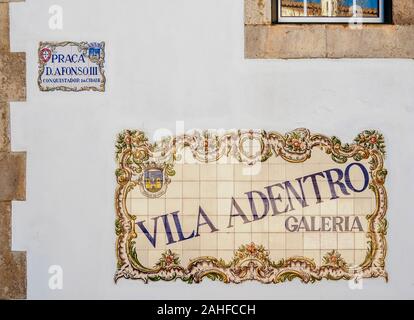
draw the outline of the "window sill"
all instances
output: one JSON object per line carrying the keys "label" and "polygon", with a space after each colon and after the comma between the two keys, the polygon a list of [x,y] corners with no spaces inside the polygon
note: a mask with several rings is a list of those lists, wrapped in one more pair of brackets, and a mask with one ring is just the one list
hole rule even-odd
{"label": "window sill", "polygon": [[358,28],[343,24],[271,24],[271,0],[245,0],[245,58],[252,59],[279,58],[284,59],[319,58],[414,58],[414,0],[393,0],[393,24],[364,24]]}

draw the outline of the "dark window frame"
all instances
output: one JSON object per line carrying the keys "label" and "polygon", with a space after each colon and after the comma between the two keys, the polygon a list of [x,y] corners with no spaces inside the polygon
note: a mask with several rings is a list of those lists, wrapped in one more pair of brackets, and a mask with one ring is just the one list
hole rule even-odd
{"label": "dark window frame", "polygon": [[[329,21],[330,22],[310,21],[303,21],[299,22],[287,21],[282,21],[284,22],[279,21],[278,14],[279,2],[283,0],[271,0],[271,19],[273,24],[347,24],[347,22]],[[392,15],[392,0],[384,0],[383,15],[383,22],[372,22],[364,21],[363,24],[376,24],[380,25],[385,24],[393,24]]]}

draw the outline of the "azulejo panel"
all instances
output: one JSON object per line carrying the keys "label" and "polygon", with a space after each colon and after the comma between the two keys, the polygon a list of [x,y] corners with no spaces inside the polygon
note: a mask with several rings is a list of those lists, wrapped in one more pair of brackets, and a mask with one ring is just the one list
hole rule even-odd
{"label": "azulejo panel", "polygon": [[115,280],[123,278],[147,281],[180,279],[190,283],[199,283],[205,278],[232,283],[254,280],[264,283],[278,283],[298,278],[307,283],[325,279],[331,280],[388,277],[385,267],[387,218],[387,197],[384,184],[387,172],[384,166],[385,148],[384,137],[377,130],[367,130],[358,135],[351,144],[343,144],[338,138],[312,133],[306,129],[297,129],[286,134],[270,131],[234,131],[218,135],[211,131],[195,132],[150,143],[143,131],[127,130],[119,134],[116,146],[116,156],[118,167],[116,171],[117,187],[115,196],[117,241],[116,248],[118,262]]}
{"label": "azulejo panel", "polygon": [[67,41],[65,42],[41,42],[39,45],[38,55],[39,61],[39,70],[38,85],[41,91],[105,91],[106,78],[104,69],[105,57],[105,42],[99,42],[90,43],[86,42],[75,42]]}

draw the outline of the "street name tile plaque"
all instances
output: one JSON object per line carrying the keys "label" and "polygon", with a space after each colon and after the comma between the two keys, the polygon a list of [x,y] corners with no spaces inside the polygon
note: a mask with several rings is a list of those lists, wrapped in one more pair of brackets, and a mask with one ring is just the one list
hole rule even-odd
{"label": "street name tile plaque", "polygon": [[39,61],[39,68],[38,85],[41,91],[105,91],[106,78],[104,70],[105,56],[105,42],[98,42],[92,43],[84,42],[68,42],[41,42],[39,45],[38,55]]}
{"label": "street name tile plaque", "polygon": [[312,133],[306,129],[298,129],[285,134],[269,131],[235,131],[219,134],[207,131],[166,138],[151,144],[142,131],[127,130],[119,134],[116,145],[116,157],[118,166],[116,171],[117,187],[115,196],[117,269],[115,279],[140,279],[146,282],[179,279],[189,283],[199,283],[205,278],[231,283],[240,283],[247,280],[254,280],[264,283],[279,283],[297,278],[308,284],[324,279],[335,280],[356,280],[364,278],[389,278],[385,269],[387,219],[387,197],[384,185],[387,173],[384,167],[385,147],[383,135],[374,130],[367,130],[359,134],[351,144],[343,144],[338,138]]}

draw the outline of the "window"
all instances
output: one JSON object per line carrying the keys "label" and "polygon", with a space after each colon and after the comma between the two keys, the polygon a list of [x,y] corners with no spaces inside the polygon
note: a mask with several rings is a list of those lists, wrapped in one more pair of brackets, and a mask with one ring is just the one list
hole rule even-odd
{"label": "window", "polygon": [[277,21],[283,23],[283,22],[300,23],[359,23],[384,23],[384,0],[276,0],[277,10]]}

